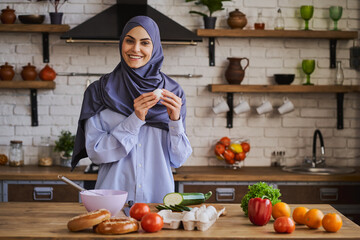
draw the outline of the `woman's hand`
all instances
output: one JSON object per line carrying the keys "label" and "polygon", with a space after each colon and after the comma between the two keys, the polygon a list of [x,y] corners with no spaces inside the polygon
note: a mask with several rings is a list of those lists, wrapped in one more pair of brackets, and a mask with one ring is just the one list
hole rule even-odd
{"label": "woman's hand", "polygon": [[167,111],[170,119],[174,121],[176,121],[180,119],[180,114],[182,103],[182,102],[181,98],[180,98],[171,92],[165,89],[161,89],[163,90],[161,100],[162,100],[161,103],[167,107]]}
{"label": "woman's hand", "polygon": [[148,92],[150,93],[145,93],[139,96],[138,98],[134,99],[134,108],[136,116],[143,121],[144,121],[149,109],[153,107],[158,101],[157,97],[156,96],[153,92]]}

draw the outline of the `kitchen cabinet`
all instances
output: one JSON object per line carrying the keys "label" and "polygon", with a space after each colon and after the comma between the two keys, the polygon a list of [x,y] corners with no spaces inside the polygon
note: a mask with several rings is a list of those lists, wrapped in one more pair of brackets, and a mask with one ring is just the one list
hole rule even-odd
{"label": "kitchen cabinet", "polygon": [[[11,32],[34,33],[42,33],[43,57],[43,63],[49,63],[49,33],[59,33],[68,31],[70,29],[69,25],[38,24],[0,24],[0,32]],[[37,103],[37,89],[55,89],[55,82],[43,82],[39,81],[19,82],[15,81],[8,82],[0,81],[0,89],[17,89],[21,88],[26,89],[30,89],[31,111],[31,126],[38,126]]]}
{"label": "kitchen cabinet", "polygon": [[311,30],[313,31],[295,30],[254,30],[232,29],[197,29],[197,35],[203,37],[209,37],[209,66],[215,66],[215,37],[225,37],[248,38],[279,38],[277,39],[286,38],[309,39],[330,39],[330,44],[329,46],[330,50],[330,68],[336,68],[336,48],[337,40],[349,40],[358,38],[358,31],[319,31]]}
{"label": "kitchen cabinet", "polygon": [[337,129],[343,129],[343,101],[345,93],[360,93],[360,86],[346,86],[324,85],[259,85],[241,85],[219,84],[212,84],[208,86],[210,92],[227,92],[227,102],[230,109],[227,113],[227,128],[232,128],[233,116],[233,93],[239,92],[242,93],[335,93],[337,100]]}

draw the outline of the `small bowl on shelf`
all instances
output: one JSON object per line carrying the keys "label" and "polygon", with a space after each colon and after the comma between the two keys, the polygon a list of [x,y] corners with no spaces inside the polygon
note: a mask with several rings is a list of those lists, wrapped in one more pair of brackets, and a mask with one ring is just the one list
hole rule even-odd
{"label": "small bowl on shelf", "polygon": [[21,23],[26,24],[41,24],[43,23],[45,19],[45,15],[19,15],[18,17]]}
{"label": "small bowl on shelf", "polygon": [[289,85],[294,81],[295,75],[296,74],[274,74],[274,78],[276,83],[280,85]]}

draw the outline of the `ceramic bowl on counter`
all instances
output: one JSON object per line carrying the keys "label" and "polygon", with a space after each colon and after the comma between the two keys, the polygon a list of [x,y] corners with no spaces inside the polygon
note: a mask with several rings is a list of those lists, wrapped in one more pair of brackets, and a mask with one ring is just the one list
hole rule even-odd
{"label": "ceramic bowl on counter", "polygon": [[110,211],[112,216],[114,216],[119,213],[122,209],[126,201],[128,194],[128,192],[119,190],[112,190],[98,189],[96,190],[90,190],[82,191],[81,190],[80,195],[82,202],[87,210],[88,211],[94,211],[100,209],[106,209]]}
{"label": "ceramic bowl on counter", "polygon": [[26,24],[42,24],[44,22],[45,16],[46,15],[37,15],[33,14],[35,15],[19,15],[18,17],[21,23]]}
{"label": "ceramic bowl on counter", "polygon": [[294,81],[295,75],[296,74],[274,74],[274,78],[276,83],[280,85],[289,85]]}

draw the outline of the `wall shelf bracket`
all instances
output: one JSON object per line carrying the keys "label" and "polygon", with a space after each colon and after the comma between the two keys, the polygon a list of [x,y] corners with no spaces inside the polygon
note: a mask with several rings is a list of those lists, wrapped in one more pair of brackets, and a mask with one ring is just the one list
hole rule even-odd
{"label": "wall shelf bracket", "polygon": [[337,129],[342,129],[344,128],[343,121],[344,116],[343,113],[343,107],[344,93],[339,93],[335,94],[337,95]]}
{"label": "wall shelf bracket", "polygon": [[330,39],[330,68],[336,68],[336,51],[337,39]]}
{"label": "wall shelf bracket", "polygon": [[38,116],[37,99],[37,89],[30,89],[30,94],[31,112],[31,126],[38,126]]}
{"label": "wall shelf bracket", "polygon": [[45,63],[49,63],[49,33],[47,32],[42,32],[42,37],[43,53],[43,62]]}
{"label": "wall shelf bracket", "polygon": [[209,37],[209,66],[215,66],[215,38],[213,37]]}
{"label": "wall shelf bracket", "polygon": [[227,95],[227,102],[230,110],[227,113],[227,126],[225,127],[229,128],[232,128],[233,126],[233,94],[232,92],[228,92]]}

